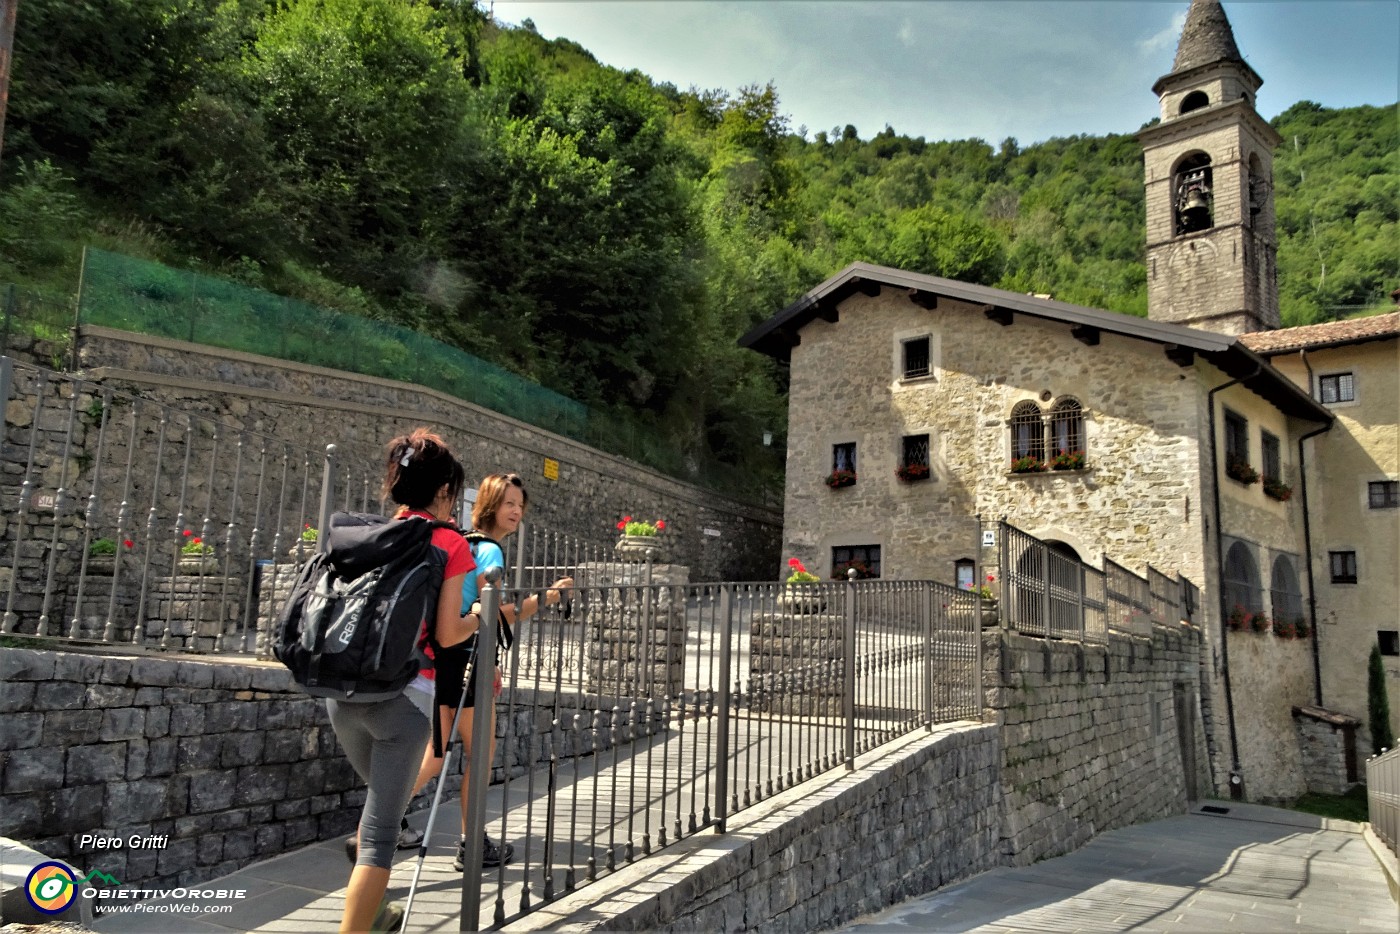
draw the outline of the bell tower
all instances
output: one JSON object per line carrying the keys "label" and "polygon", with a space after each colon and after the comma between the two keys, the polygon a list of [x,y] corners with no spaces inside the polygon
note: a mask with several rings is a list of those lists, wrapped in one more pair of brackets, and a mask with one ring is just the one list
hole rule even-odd
{"label": "bell tower", "polygon": [[1172,70],[1153,85],[1161,106],[1160,122],[1138,133],[1145,161],[1149,319],[1234,335],[1280,327],[1276,270],[1277,247],[1272,179],[1273,151],[1282,138],[1255,110],[1255,95],[1263,80],[1242,60],[1220,0],[1192,0]]}

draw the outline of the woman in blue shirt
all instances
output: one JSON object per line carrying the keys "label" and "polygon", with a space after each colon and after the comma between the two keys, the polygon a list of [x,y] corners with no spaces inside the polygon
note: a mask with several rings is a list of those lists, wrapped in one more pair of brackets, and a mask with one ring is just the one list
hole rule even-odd
{"label": "woman in blue shirt", "polygon": [[[528,495],[518,474],[491,474],[480,483],[472,514],[472,527],[492,541],[477,541],[471,545],[477,572],[465,576],[462,586],[462,610],[472,613],[488,570],[505,567],[500,541],[518,529],[528,504]],[[463,644],[439,651],[434,659],[437,704],[442,736],[447,738],[459,701],[464,705],[457,729],[463,743],[465,762],[461,792],[462,834],[453,866],[459,871],[464,871],[467,795],[470,767],[475,678],[478,669],[473,667],[472,680],[464,686],[465,671],[475,648],[475,634]],[[518,604],[502,604],[502,614],[510,627],[540,610],[540,595],[534,593]],[[413,793],[417,793],[442,770],[443,761],[429,742]],[[514,850],[510,843],[496,844],[487,836],[483,853],[482,867],[494,867],[510,861]],[[543,596],[546,605],[557,604],[574,582],[570,576],[558,579]],[[488,761],[494,760],[495,738],[495,704],[489,709],[491,746]],[[500,668],[494,669],[496,695],[500,690]],[[507,647],[498,640],[498,656]]]}

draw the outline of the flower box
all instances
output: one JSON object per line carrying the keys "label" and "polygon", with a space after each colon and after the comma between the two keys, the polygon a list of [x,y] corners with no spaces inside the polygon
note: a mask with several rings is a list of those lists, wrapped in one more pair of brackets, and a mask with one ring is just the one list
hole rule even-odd
{"label": "flower box", "polygon": [[1050,468],[1056,471],[1079,470],[1084,469],[1085,455],[1083,451],[1059,451],[1050,462]]}
{"label": "flower box", "polygon": [[1012,459],[1010,466],[1010,471],[1017,474],[1030,473],[1042,473],[1048,469],[1048,464],[1032,454],[1024,457]]}
{"label": "flower box", "polygon": [[825,479],[826,485],[832,489],[838,489],[851,486],[856,483],[857,477],[855,471],[847,470],[833,470]]}
{"label": "flower box", "polygon": [[895,473],[899,480],[906,483],[911,483],[926,480],[931,476],[931,470],[927,464],[911,463],[898,466]]}
{"label": "flower box", "polygon": [[1225,472],[1228,477],[1246,485],[1251,485],[1259,480],[1259,472],[1246,461],[1236,458],[1229,458],[1226,464]]}
{"label": "flower box", "polygon": [[1267,477],[1263,479],[1263,489],[1266,495],[1280,502],[1286,502],[1291,498],[1292,488],[1277,478]]}

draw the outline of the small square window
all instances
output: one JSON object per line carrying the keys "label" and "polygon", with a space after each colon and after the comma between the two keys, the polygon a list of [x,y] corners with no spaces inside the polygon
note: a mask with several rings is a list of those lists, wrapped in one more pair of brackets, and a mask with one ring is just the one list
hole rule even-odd
{"label": "small square window", "polygon": [[1277,481],[1282,479],[1281,474],[1280,442],[1278,438],[1269,432],[1261,432],[1261,447],[1262,473],[1264,478]]}
{"label": "small square window", "polygon": [[910,379],[928,376],[931,372],[930,363],[930,339],[926,336],[902,341],[902,370],[904,379]]}
{"label": "small square window", "polygon": [[855,546],[836,546],[832,548],[832,575],[834,579],[848,580],[848,570],[855,569],[857,579],[880,577],[880,545],[857,545]]}
{"label": "small square window", "polygon": [[1379,481],[1368,483],[1368,492],[1369,508],[1376,509],[1400,508],[1400,481]]}
{"label": "small square window", "polygon": [[1384,656],[1400,656],[1400,631],[1394,630],[1378,630],[1377,635],[1380,654]]}
{"label": "small square window", "polygon": [[1348,402],[1355,400],[1353,373],[1347,373],[1324,375],[1319,377],[1319,397],[1321,402],[1328,403]]}
{"label": "small square window", "polygon": [[1353,584],[1357,582],[1357,572],[1356,551],[1331,551],[1329,555],[1332,583],[1349,583]]}

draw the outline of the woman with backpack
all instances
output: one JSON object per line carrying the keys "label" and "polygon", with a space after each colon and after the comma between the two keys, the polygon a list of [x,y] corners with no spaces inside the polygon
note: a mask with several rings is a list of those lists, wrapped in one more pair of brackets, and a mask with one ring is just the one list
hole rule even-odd
{"label": "woman with backpack", "polygon": [[[432,668],[425,654],[417,676],[401,693],[389,699],[370,703],[333,699],[327,701],[331,724],[355,771],[368,787],[354,848],[354,865],[347,888],[340,932],[394,931],[402,924],[403,908],[384,900],[403,816],[412,796],[415,771],[411,768],[431,734]],[[462,614],[462,584],[476,567],[467,544],[451,522],[465,479],[464,471],[441,437],[421,428],[389,442],[383,494],[401,506],[394,518],[398,521],[430,521],[444,524],[431,530],[429,563],[443,575],[435,610],[422,621],[420,644],[455,645],[475,634],[479,618]]]}
{"label": "woman with backpack", "polygon": [[[512,473],[486,476],[479,486],[472,514],[473,532],[467,535],[476,570],[464,580],[461,596],[462,610],[474,610],[488,570],[505,567],[500,541],[518,529],[528,504],[528,494],[519,475]],[[436,701],[442,737],[449,737],[452,721],[460,702],[464,706],[457,726],[463,745],[464,765],[461,790],[462,832],[453,866],[459,871],[465,871],[467,815],[467,789],[469,784],[476,666],[472,668],[471,682],[464,684],[465,674],[475,650],[475,635],[460,645],[438,651],[435,660]],[[570,576],[558,579],[543,595],[533,594],[518,603],[502,603],[501,612],[504,621],[497,646],[498,655],[509,648],[514,625],[540,611],[542,598],[546,605],[557,604],[574,582]],[[430,742],[423,755],[414,794],[441,772],[444,759]],[[511,843],[497,844],[486,835],[482,863],[484,869],[509,863],[514,853]],[[494,760],[495,738],[495,704],[487,713],[491,720],[488,735],[492,738],[487,762]],[[501,691],[500,668],[494,668],[495,694]]]}

